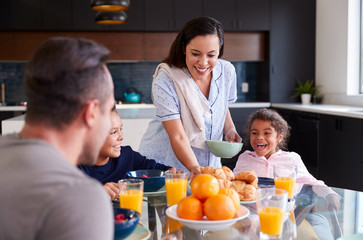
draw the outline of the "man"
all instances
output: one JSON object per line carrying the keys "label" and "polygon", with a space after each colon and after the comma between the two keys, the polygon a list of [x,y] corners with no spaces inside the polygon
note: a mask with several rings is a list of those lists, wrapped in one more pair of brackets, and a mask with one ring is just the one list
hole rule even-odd
{"label": "man", "polygon": [[101,184],[83,174],[75,165],[80,164],[90,165],[94,164],[111,126],[111,114],[114,103],[113,85],[111,76],[105,65],[109,50],[95,42],[83,39],[56,37],[46,41],[36,50],[27,65],[26,76],[27,112],[24,127],[19,134],[13,134],[0,137],[0,239],[113,239],[113,216],[111,203]]}

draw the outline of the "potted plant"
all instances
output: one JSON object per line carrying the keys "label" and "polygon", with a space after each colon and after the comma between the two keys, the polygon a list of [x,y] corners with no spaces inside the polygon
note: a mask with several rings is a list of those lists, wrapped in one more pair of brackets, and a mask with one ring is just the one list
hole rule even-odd
{"label": "potted plant", "polygon": [[294,93],[293,97],[297,97],[300,96],[302,104],[310,104],[312,95],[314,95],[316,92],[317,88],[314,84],[314,80],[313,79],[309,79],[303,83],[299,80],[297,80],[297,85],[294,90]]}

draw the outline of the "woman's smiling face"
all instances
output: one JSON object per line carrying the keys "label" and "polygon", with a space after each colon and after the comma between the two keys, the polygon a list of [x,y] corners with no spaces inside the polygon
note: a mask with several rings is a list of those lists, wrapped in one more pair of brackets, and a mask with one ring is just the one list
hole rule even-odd
{"label": "woman's smiling face", "polygon": [[250,132],[250,143],[252,147],[258,156],[264,156],[267,160],[272,154],[276,152],[278,148],[277,147],[278,143],[283,139],[283,134],[278,134],[269,121],[264,121],[259,119],[255,119],[251,125]]}
{"label": "woman's smiling face", "polygon": [[121,120],[119,116],[116,112],[112,112],[111,121],[112,127],[103,146],[102,147],[100,152],[100,156],[116,158],[120,156],[121,144],[121,143],[123,139],[122,124],[123,125]]}
{"label": "woman's smiling face", "polygon": [[219,53],[219,39],[216,33],[203,36],[197,36],[190,41],[185,50],[186,58],[186,64],[189,71],[194,81],[208,79],[208,77],[211,77],[211,73],[217,62]]}

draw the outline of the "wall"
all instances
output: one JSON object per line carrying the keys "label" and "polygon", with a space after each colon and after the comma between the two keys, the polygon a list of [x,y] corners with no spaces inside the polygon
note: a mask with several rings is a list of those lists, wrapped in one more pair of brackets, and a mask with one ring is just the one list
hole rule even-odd
{"label": "wall", "polygon": [[[115,89],[115,99],[123,101],[123,93],[130,87],[134,87],[141,93],[141,101],[145,103],[152,103],[151,96],[151,89],[152,77],[157,65],[161,62],[157,61],[149,61],[127,62],[112,61],[107,64],[113,78]],[[6,61],[4,62],[0,62],[0,83],[5,83],[6,88],[5,89],[6,102],[11,105],[13,105],[19,102],[26,101],[24,86],[24,74],[26,66],[26,61]],[[246,102],[257,101],[257,86],[262,74],[258,69],[267,64],[263,62],[252,62],[232,61],[232,64],[235,66],[237,75],[237,102]],[[241,93],[242,82],[248,82],[249,86],[249,93]]]}
{"label": "wall", "polygon": [[329,104],[337,104],[357,106],[363,106],[363,96],[359,95],[358,87],[359,79],[359,37],[360,32],[359,27],[359,0],[317,0],[316,38],[316,83],[321,86],[321,91],[324,95],[324,103]]}

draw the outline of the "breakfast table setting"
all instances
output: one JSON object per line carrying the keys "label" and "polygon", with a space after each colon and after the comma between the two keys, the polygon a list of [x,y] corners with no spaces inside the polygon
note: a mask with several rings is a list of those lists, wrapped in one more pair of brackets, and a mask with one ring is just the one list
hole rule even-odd
{"label": "breakfast table setting", "polygon": [[[168,172],[159,173],[159,176],[151,174],[158,174],[143,170],[138,173],[132,173],[134,180],[141,179],[147,180],[143,183],[148,189],[143,189],[142,204],[138,218],[133,231],[129,232],[127,236],[115,236],[115,239],[161,239],[165,240],[178,239],[294,239],[319,239],[318,235],[333,239],[363,239],[362,230],[363,223],[359,213],[363,207],[363,193],[357,191],[332,187],[331,189],[341,196],[340,208],[336,210],[328,209],[325,199],[314,193],[311,185],[301,185],[297,194],[289,199],[287,191],[280,201],[284,203],[284,211],[282,223],[282,233],[275,235],[272,230],[271,220],[263,219],[259,211],[266,203],[266,199],[277,199],[276,192],[275,179],[258,177],[256,195],[254,200],[239,201],[239,210],[231,219],[221,220],[212,220],[205,216],[199,220],[191,220],[178,216],[177,208],[181,201],[177,199],[178,184],[185,183],[186,191],[186,197],[191,196],[193,187],[190,180],[180,174],[176,176],[167,176]],[[123,209],[120,199],[112,201],[115,209]],[[149,189],[150,182],[157,185],[155,189]],[[274,196],[270,198],[267,192],[273,192]],[[161,180],[158,184],[152,178]],[[262,231],[268,231],[266,237]],[[273,206],[278,206],[276,200]],[[171,186],[169,181],[173,181],[173,185]],[[185,180],[179,182],[180,178]],[[216,212],[219,207],[215,207]]]}

